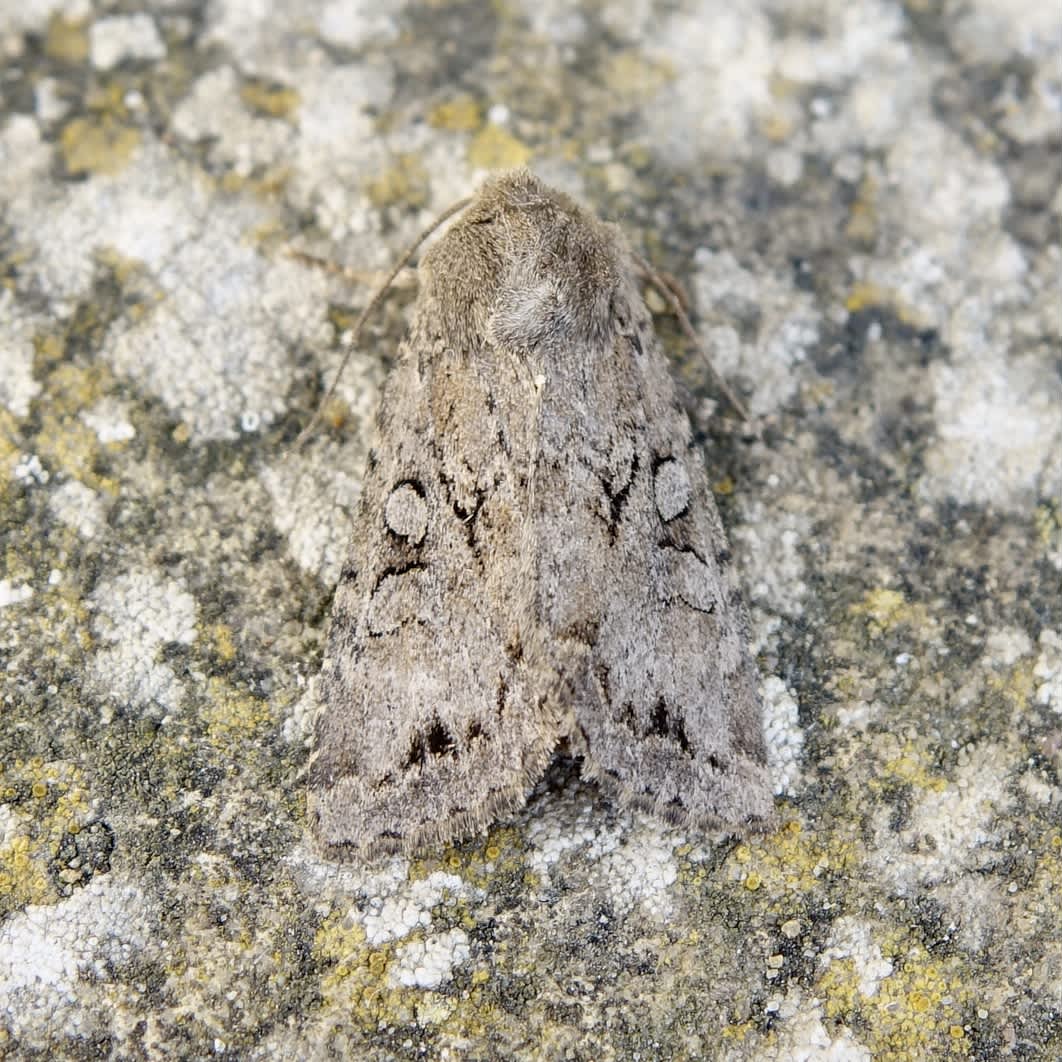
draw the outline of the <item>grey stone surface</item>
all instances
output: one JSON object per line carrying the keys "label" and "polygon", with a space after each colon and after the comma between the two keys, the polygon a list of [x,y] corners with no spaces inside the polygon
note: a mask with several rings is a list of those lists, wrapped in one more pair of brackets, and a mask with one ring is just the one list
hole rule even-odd
{"label": "grey stone surface", "polygon": [[[1028,0],[609,3],[163,2],[150,7],[71,0],[0,0],[0,1052],[16,1057],[759,1059],[1055,1058],[1062,1054],[1062,35],[1057,7]],[[735,423],[666,315],[657,320],[686,385],[753,613],[782,827],[769,836],[739,839],[679,833],[610,805],[561,762],[522,814],[469,844],[359,868],[320,861],[305,838],[304,778],[314,677],[382,379],[405,325],[410,290],[400,286],[371,324],[313,442],[292,451],[340,357],[340,340],[378,275],[432,215],[475,187],[489,167],[525,164],[625,226],[633,244],[683,283],[714,362],[751,404],[750,424]],[[293,244],[351,266],[363,279],[346,282],[286,255]]]}

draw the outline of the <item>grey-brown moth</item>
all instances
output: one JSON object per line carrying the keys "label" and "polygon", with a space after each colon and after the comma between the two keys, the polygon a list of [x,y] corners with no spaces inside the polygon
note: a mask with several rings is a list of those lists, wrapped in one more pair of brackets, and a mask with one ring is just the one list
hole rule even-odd
{"label": "grey-brown moth", "polygon": [[494,176],[422,259],[413,325],[385,388],[378,419],[378,444],[369,456],[350,552],[336,589],[311,769],[309,813],[318,842],[333,856],[403,851],[466,836],[519,807],[560,745],[583,758],[583,773],[620,798],[680,824],[746,825],[769,820],[772,808],[755,668],[747,649],[746,616],[732,575],[730,553],[704,467],[637,286],[638,267],[621,233],[524,170]]}

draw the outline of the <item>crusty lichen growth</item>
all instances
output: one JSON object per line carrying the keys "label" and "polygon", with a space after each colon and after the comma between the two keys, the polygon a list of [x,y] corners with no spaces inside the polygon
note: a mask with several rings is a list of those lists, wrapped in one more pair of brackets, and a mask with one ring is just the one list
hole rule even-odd
{"label": "crusty lichen growth", "polygon": [[893,963],[893,973],[882,979],[875,994],[867,996],[859,990],[860,977],[851,959],[834,960],[814,987],[824,998],[826,1015],[856,1026],[873,1057],[888,1062],[902,1062],[915,1058],[962,1058],[970,1052],[970,1040],[964,1026],[977,995],[975,987],[977,971],[963,956],[936,958],[904,928],[888,929],[880,943],[882,955]]}
{"label": "crusty lichen growth", "polygon": [[773,902],[823,889],[823,878],[849,875],[860,863],[860,850],[853,837],[846,836],[843,830],[809,833],[798,820],[792,819],[781,828],[765,838],[749,840],[735,846],[727,862],[727,876],[730,881],[750,892],[760,891]]}
{"label": "crusty lichen growth", "polygon": [[78,834],[91,817],[91,804],[81,771],[67,764],[49,763],[36,758],[24,762],[18,761],[0,768],[0,806],[5,820],[0,848],[0,917],[29,904],[56,903],[63,895],[61,869],[55,868],[53,861],[64,839]]}

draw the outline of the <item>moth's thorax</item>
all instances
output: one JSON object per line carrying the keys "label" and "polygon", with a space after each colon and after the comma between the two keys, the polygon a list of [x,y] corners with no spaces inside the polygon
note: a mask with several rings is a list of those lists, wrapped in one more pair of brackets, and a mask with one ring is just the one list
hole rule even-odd
{"label": "moth's thorax", "polygon": [[425,310],[443,331],[468,339],[470,345],[484,340],[518,351],[598,342],[607,338],[614,325],[617,297],[621,297],[630,273],[629,254],[618,231],[594,218],[571,199],[550,188],[524,170],[500,175],[487,183],[460,218],[426,254],[421,266]]}

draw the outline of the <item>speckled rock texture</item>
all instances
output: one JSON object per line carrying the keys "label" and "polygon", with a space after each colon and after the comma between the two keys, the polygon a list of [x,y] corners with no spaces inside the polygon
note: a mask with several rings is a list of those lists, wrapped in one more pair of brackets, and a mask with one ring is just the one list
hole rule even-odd
{"label": "speckled rock texture", "polygon": [[[453,3],[348,2],[0,0],[0,1054],[20,1058],[697,1059],[1054,1059],[1062,1049],[1062,17],[1040,0],[808,0]],[[305,834],[305,778],[315,679],[381,384],[407,322],[412,290],[400,283],[370,324],[312,442],[293,448],[341,360],[342,337],[384,270],[425,223],[497,167],[526,164],[623,227],[649,260],[681,281],[702,340],[752,412],[738,423],[666,313],[656,321],[684,386],[751,606],[780,824],[769,836],[736,838],[679,831],[613,806],[560,760],[520,814],[469,844],[364,866],[323,862]],[[346,279],[291,257],[293,246],[351,267]]]}

